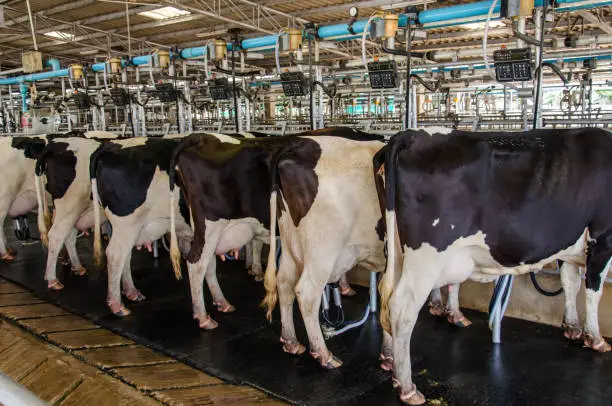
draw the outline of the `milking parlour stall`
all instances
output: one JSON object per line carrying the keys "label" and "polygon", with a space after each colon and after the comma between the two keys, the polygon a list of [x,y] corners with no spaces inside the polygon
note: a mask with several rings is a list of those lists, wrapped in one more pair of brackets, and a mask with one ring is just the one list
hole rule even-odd
{"label": "milking parlour stall", "polygon": [[320,405],[602,405],[612,397],[612,297],[609,272],[612,255],[612,132],[612,2],[603,0],[313,0],[309,2],[236,0],[137,1],[127,0],[18,0],[0,4],[0,374],[0,406],[229,405],[233,406]]}

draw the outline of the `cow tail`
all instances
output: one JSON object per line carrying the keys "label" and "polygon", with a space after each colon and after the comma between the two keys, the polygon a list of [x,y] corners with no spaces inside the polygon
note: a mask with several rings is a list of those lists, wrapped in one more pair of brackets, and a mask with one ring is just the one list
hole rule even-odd
{"label": "cow tail", "polygon": [[396,274],[397,248],[401,253],[401,247],[397,242],[397,228],[395,208],[396,188],[396,167],[397,155],[403,144],[405,137],[399,136],[395,136],[389,142],[385,165],[385,219],[387,235],[386,243],[387,249],[387,259],[386,270],[381,280],[379,287],[381,298],[381,307],[380,318],[381,324],[385,331],[391,333],[390,315],[389,308],[389,301],[394,289]]}
{"label": "cow tail", "polygon": [[194,137],[185,137],[174,150],[170,161],[168,173],[169,177],[170,203],[170,257],[175,276],[179,281],[182,277],[181,266],[181,253],[179,248],[178,239],[176,231],[176,225],[177,199],[181,191],[175,191],[176,181],[176,168],[178,157],[182,150],[194,144]]}
{"label": "cow tail", "polygon": [[94,263],[97,268],[101,268],[103,265],[103,252],[101,232],[101,209],[96,173],[97,161],[98,157],[104,148],[105,144],[102,144],[92,155],[90,161],[90,175],[92,194],[92,201],[94,217],[94,243],[93,247],[94,255]]}
{"label": "cow tail", "polygon": [[38,207],[37,218],[37,223],[39,231],[41,243],[48,248],[48,232],[51,226],[51,217],[48,204],[47,205],[46,196],[44,188],[44,180],[45,160],[49,150],[46,147],[36,161],[35,170],[35,187]]}
{"label": "cow tail", "polygon": [[272,312],[275,307],[278,300],[276,273],[277,273],[276,258],[277,249],[276,244],[277,210],[278,187],[274,187],[271,194],[270,201],[270,239],[268,260],[264,278],[264,286],[266,290],[266,295],[261,306],[266,308],[266,317],[268,321],[272,321]]}
{"label": "cow tail", "polygon": [[261,306],[266,308],[266,317],[270,322],[272,319],[272,313],[278,301],[277,282],[277,243],[276,239],[277,219],[277,212],[279,203],[278,199],[283,197],[279,196],[280,188],[278,176],[278,166],[280,158],[282,154],[282,148],[273,158],[270,166],[271,170],[270,174],[271,180],[270,213],[270,239],[268,260],[264,278],[264,286],[266,290],[266,295]]}

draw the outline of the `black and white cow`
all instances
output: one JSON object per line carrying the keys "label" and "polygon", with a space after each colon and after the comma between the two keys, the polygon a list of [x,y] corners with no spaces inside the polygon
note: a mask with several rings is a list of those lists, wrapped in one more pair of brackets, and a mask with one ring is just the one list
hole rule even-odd
{"label": "black and white cow", "polygon": [[[284,145],[299,145],[310,140],[292,136],[249,139],[224,138],[205,134],[193,134],[183,140],[176,150],[170,167],[171,213],[176,213],[175,203],[178,197],[173,185],[179,184],[185,195],[190,210],[194,233],[194,239],[186,259],[188,267],[192,297],[194,318],[198,320],[201,329],[214,329],[218,324],[208,314],[204,304],[202,286],[204,277],[214,274],[216,265],[214,255],[238,249],[253,240],[267,242],[269,238],[270,209],[269,205],[271,186],[269,173],[272,156]],[[175,236],[172,232],[171,251],[175,272],[180,273],[180,256]],[[328,134],[352,134],[354,130],[343,128],[329,128],[313,132],[317,136]],[[274,259],[275,245],[269,249]],[[176,166],[178,173],[173,173]]]}
{"label": "black and white cow", "polygon": [[29,213],[37,207],[37,203],[34,176],[34,168],[36,160],[44,148],[46,143],[44,136],[32,136],[30,137],[1,137],[0,142],[0,171],[4,174],[4,178],[0,185],[0,255],[3,260],[10,261],[15,259],[16,252],[8,247],[3,225],[7,216],[15,217]]}
{"label": "black and white cow", "polygon": [[[57,279],[56,272],[58,255],[65,244],[72,263],[72,273],[81,276],[85,274],[86,270],[81,264],[75,249],[75,242],[78,230],[84,231],[94,227],[93,207],[91,197],[91,183],[89,177],[89,163],[92,153],[107,139],[112,139],[117,137],[114,133],[98,132],[91,132],[96,138],[69,137],[50,140],[45,148],[38,158],[35,170],[38,205],[45,210],[38,210],[38,226],[42,243],[48,247],[48,252],[45,278],[50,289],[59,290],[63,288],[63,284]],[[43,214],[47,211],[43,190],[47,191],[51,197],[54,210],[52,224],[49,228],[48,221]]]}
{"label": "black and white cow", "polygon": [[[165,234],[170,227],[168,198],[168,166],[172,152],[182,135],[165,138],[135,138],[111,141],[102,145],[92,154],[89,167],[94,210],[94,260],[100,266],[102,262],[101,218],[97,209],[99,202],[104,209],[104,213],[112,228],[110,240],[106,250],[108,273],[108,304],[112,312],[119,316],[125,316],[130,313],[121,301],[121,285],[123,285],[123,292],[130,301],[142,301],[146,297],[134,286],[130,266],[131,255],[134,245],[140,249],[144,246],[151,250],[151,243]],[[178,227],[183,246],[188,248],[192,235],[187,217],[179,216]]]}
{"label": "black and white cow", "polygon": [[[146,247],[151,251],[152,243],[170,230],[171,221],[168,197],[169,191],[168,169],[173,150],[184,136],[175,134],[160,138],[140,138],[112,141],[100,147],[92,156],[90,163],[90,174],[95,207],[98,201],[102,204],[107,219],[112,227],[112,234],[106,250],[109,276],[108,303],[112,312],[119,316],[129,315],[129,310],[122,304],[120,292],[120,280],[123,284],[123,292],[131,301],[140,301],[145,299],[144,295],[135,287],[131,276],[130,265],[132,247]],[[189,248],[193,234],[191,230],[189,213],[182,199],[180,209],[176,208],[174,224],[180,239],[181,251],[186,252]],[[207,274],[207,282],[219,311],[230,312],[236,309],[225,298],[218,283],[215,271]],[[94,218],[94,256],[97,263],[101,264],[102,250],[100,231],[101,218]],[[252,251],[252,272],[261,274],[261,245]],[[210,136],[238,142],[236,138],[219,134],[210,134]],[[219,254],[224,261],[226,250]],[[237,136],[241,138],[250,135],[244,134]],[[176,191],[178,200],[180,193]]]}
{"label": "black and white cow", "polygon": [[[271,170],[272,178],[272,194],[270,199],[271,223],[270,230],[275,230],[277,217],[283,254],[281,258],[278,276],[273,256],[269,258],[264,281],[267,292],[265,301],[269,318],[278,299],[280,305],[282,324],[281,342],[285,353],[302,354],[306,348],[299,343],[295,331],[293,317],[293,301],[297,298],[308,335],[311,355],[326,368],[335,368],[343,364],[327,348],[321,330],[319,320],[319,308],[325,285],[329,282],[336,282],[348,271],[359,265],[369,271],[380,272],[384,269],[385,260],[381,230],[381,215],[373,173],[373,156],[384,146],[383,137],[357,133],[352,137],[304,137],[284,147],[275,155]],[[270,240],[272,253],[276,239],[273,232]]]}
{"label": "black and white cow", "polygon": [[[567,130],[536,130],[524,133],[476,133],[460,132],[434,137],[415,131],[400,133],[391,140],[386,151],[385,172],[385,205],[388,248],[387,269],[381,284],[382,299],[381,320],[385,329],[393,335],[393,346],[395,385],[401,387],[400,398],[406,404],[420,404],[426,401],[411,380],[410,341],[418,313],[432,289],[450,283],[459,283],[467,279],[489,280],[503,274],[522,274],[541,269],[544,264],[560,259],[568,263],[573,276],[565,268],[566,295],[575,295],[581,282],[575,266],[586,265],[586,302],[587,316],[583,336],[585,346],[604,352],[611,349],[599,332],[597,310],[612,253],[612,219],[609,214],[609,203],[612,198],[612,136],[606,130],[588,128]],[[577,315],[566,315],[566,323],[577,323]]]}
{"label": "black and white cow", "polygon": [[[38,204],[34,172],[36,161],[43,150],[48,140],[60,137],[75,136],[92,136],[88,133],[72,132],[73,133],[15,137],[1,137],[0,142],[0,170],[6,178],[0,183],[0,225],[3,225],[7,216],[15,217],[29,213],[36,208]],[[0,257],[7,262],[15,259],[15,251],[8,248],[3,227],[0,227]]]}

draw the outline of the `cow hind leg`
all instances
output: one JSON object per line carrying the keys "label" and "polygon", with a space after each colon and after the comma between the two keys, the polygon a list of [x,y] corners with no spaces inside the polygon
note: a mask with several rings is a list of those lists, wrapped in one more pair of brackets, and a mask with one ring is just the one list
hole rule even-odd
{"label": "cow hind leg", "polygon": [[283,246],[283,252],[287,253],[281,256],[280,264],[277,279],[277,286],[281,317],[282,330],[280,340],[282,344],[284,352],[296,355],[301,355],[306,351],[306,347],[299,342],[296,336],[293,315],[293,306],[295,299],[295,289],[298,278],[297,267],[293,258],[289,252]]}
{"label": "cow hind leg", "polygon": [[217,308],[218,311],[225,313],[229,313],[235,311],[236,309],[225,297],[222,291],[217,278],[216,267],[216,258],[211,258],[208,265],[208,269],[206,270],[205,275],[206,282],[212,295],[213,303]]}
{"label": "cow hind leg", "polygon": [[390,371],[393,369],[393,341],[392,337],[388,332],[383,330],[383,340],[381,352],[380,357],[381,363],[381,367],[383,370]]}
{"label": "cow hind leg", "polygon": [[127,261],[131,256],[131,252],[136,240],[139,231],[136,227],[132,226],[130,227],[114,227],[114,231],[106,250],[108,271],[108,292],[107,303],[112,313],[120,317],[124,317],[130,314],[130,311],[123,305],[121,297],[121,281]]}
{"label": "cow hind leg", "polygon": [[209,316],[206,310],[203,293],[203,283],[205,275],[211,261],[215,261],[215,250],[222,234],[225,224],[221,223],[216,224],[212,222],[206,222],[206,233],[203,246],[201,250],[199,259],[194,263],[187,261],[193,308],[193,318],[197,320],[201,329],[210,330],[217,327],[218,323]]}
{"label": "cow hind leg", "polygon": [[579,269],[576,265],[564,262],[561,267],[560,271],[562,284],[565,297],[565,313],[562,326],[565,330],[564,336],[571,340],[580,340],[582,337],[582,330],[579,319],[576,302],[578,292],[581,285],[581,279]]}
{"label": "cow hind leg", "polygon": [[255,281],[259,282],[263,281],[264,274],[262,264],[262,252],[264,243],[260,240],[255,237],[247,247],[251,245],[252,257],[251,264],[249,270],[249,274],[254,276]]}
{"label": "cow hind leg", "polygon": [[443,302],[440,288],[436,288],[431,291],[429,303],[429,310],[430,314],[438,317],[442,317],[446,315],[446,310]]}
{"label": "cow hind leg", "polygon": [[[319,309],[324,288],[332,273],[332,269],[328,269],[323,266],[314,267],[311,265],[306,265],[302,274],[296,286],[296,293],[309,340],[311,354],[324,368],[331,369],[342,366],[342,361],[333,355],[328,349],[325,343],[320,326],[319,319]],[[330,261],[332,267],[335,261]]]}
{"label": "cow hind leg", "polygon": [[602,293],[603,284],[609,269],[610,265],[612,250],[612,234],[598,238],[596,242],[591,242],[587,258],[586,287],[586,320],[584,332],[584,346],[600,352],[607,352],[611,350],[611,347],[601,335],[599,330],[598,315],[598,308]]}
{"label": "cow hind leg", "polygon": [[393,339],[393,369],[394,373],[393,386],[399,389],[401,401],[406,404],[417,405],[425,403],[425,397],[417,389],[412,381],[410,351],[412,333],[420,310],[425,303],[429,294],[435,286],[442,270],[431,253],[422,249],[408,252],[404,259],[404,265],[400,279],[389,300],[390,319]]}
{"label": "cow hind leg", "polygon": [[341,277],[339,281],[340,291],[341,294],[348,297],[356,295],[356,292],[350,285],[347,278],[346,273],[341,276]]}
{"label": "cow hind leg", "polygon": [[73,274],[79,276],[83,276],[87,273],[87,269],[81,264],[76,248],[76,244],[78,232],[76,228],[71,228],[68,235],[66,239],[65,245],[70,261],[71,266],[71,270]]}
{"label": "cow hind leg", "polygon": [[12,262],[16,257],[16,251],[8,248],[6,236],[4,230],[4,222],[8,214],[10,208],[11,202],[6,199],[0,200],[0,258],[5,261]]}
{"label": "cow hind leg", "polygon": [[132,250],[130,250],[126,259],[124,267],[121,278],[122,290],[122,294],[129,300],[133,302],[143,302],[147,298],[136,288],[132,278],[131,265]]}
{"label": "cow hind leg", "polygon": [[467,327],[472,324],[470,320],[466,318],[460,309],[459,304],[459,292],[460,284],[449,284],[448,287],[448,298],[446,311],[447,317],[448,322],[459,327]]}
{"label": "cow hind leg", "polygon": [[45,279],[48,284],[48,288],[52,290],[61,290],[64,286],[57,278],[56,272],[59,253],[65,245],[70,247],[76,257],[76,231],[73,226],[75,219],[68,216],[56,217],[58,220],[53,223],[48,233],[48,240],[47,261],[45,275]]}

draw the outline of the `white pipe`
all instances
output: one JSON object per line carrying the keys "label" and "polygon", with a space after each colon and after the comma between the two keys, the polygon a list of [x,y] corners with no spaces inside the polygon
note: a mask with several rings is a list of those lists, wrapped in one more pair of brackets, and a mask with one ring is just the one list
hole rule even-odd
{"label": "white pipe", "polygon": [[281,37],[283,31],[281,28],[278,33],[275,44],[275,59],[276,63],[277,73],[280,77],[281,71],[280,60],[280,56],[279,45]]}
{"label": "white pipe", "polygon": [[22,67],[13,69],[10,70],[0,71],[0,76],[4,76],[15,73],[23,72],[24,68]]}
{"label": "white pipe", "polygon": [[363,65],[367,70],[367,63],[366,44],[366,37],[369,32],[370,26],[372,21],[376,16],[377,18],[377,13],[373,13],[368,19],[364,28],[362,35],[362,57]]}
{"label": "white pipe", "polygon": [[488,33],[490,22],[493,12],[498,0],[494,0],[491,4],[488,12],[487,17],[485,24],[483,37],[482,44],[483,44],[482,51],[483,59],[485,66],[486,71],[492,76],[490,77],[495,77],[495,74],[490,67],[488,62],[487,47]]}

